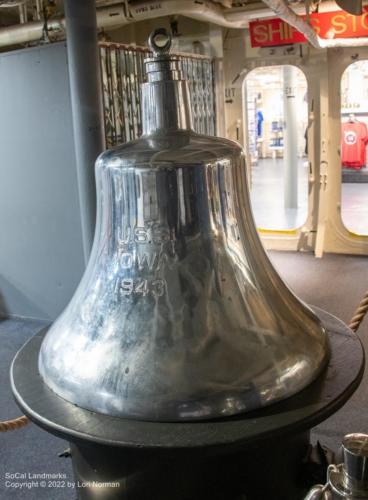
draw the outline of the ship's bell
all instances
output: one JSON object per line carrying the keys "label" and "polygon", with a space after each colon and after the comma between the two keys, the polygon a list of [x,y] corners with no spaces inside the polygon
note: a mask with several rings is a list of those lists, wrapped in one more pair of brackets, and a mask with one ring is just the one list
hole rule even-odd
{"label": "ship's bell", "polygon": [[147,80],[142,89],[144,134],[139,139],[104,152],[95,163],[98,203],[95,239],[88,267],[74,296],[65,310],[48,331],[40,351],[39,370],[44,382],[61,397],[85,409],[121,417],[157,421],[172,421],[217,418],[255,409],[288,397],[301,390],[318,376],[328,358],[328,342],[326,332],[315,314],[290,291],[273,268],[261,244],[252,216],[247,185],[245,158],[242,148],[236,143],[222,138],[199,135],[193,131],[187,82],[182,79],[178,57],[169,54],[170,37],[164,46],[159,46],[160,29],[149,37],[153,56],[145,61]]}

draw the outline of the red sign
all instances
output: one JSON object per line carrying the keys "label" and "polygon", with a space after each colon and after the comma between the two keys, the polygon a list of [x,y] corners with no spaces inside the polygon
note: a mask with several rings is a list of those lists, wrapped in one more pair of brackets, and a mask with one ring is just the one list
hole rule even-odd
{"label": "red sign", "polygon": [[[343,11],[339,11],[320,13],[315,13],[310,15],[310,23],[318,35],[322,38],[328,39],[339,38],[345,38],[368,37],[368,7],[365,6],[363,15],[359,16],[355,16]],[[249,23],[250,37],[252,47],[264,47],[306,42],[306,37],[283,20],[277,18],[271,19],[261,20]],[[305,19],[306,16],[301,16]]]}

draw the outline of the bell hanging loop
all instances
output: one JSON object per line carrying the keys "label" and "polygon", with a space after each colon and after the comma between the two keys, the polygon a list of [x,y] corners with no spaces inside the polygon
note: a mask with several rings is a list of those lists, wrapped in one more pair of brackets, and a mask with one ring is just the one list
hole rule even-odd
{"label": "bell hanging loop", "polygon": [[157,56],[165,55],[169,53],[171,47],[172,41],[171,35],[163,28],[158,28],[152,32],[149,36],[148,41],[148,45],[153,54],[154,57],[159,57]]}

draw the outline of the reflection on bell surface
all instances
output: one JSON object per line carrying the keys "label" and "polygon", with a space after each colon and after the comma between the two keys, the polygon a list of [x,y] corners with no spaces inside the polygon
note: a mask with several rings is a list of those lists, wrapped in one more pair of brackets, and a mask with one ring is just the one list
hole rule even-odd
{"label": "reflection on bell surface", "polygon": [[182,80],[178,59],[168,54],[170,38],[163,48],[158,46],[158,36],[163,30],[157,30],[149,39],[154,56],[145,61],[148,82],[143,85],[144,134],[140,139],[104,152],[96,162],[98,210],[95,240],[87,270],[71,302],[50,329],[42,345],[38,368],[46,384],[61,397],[84,408],[110,415],[156,421],[170,421],[204,419],[226,416],[261,407],[294,394],[316,378],[328,360],[328,339],[320,321],[309,308],[298,300],[281,280],[265,254],[252,218],[247,185],[244,153],[238,144],[221,138],[202,136],[192,132],[187,83]]}

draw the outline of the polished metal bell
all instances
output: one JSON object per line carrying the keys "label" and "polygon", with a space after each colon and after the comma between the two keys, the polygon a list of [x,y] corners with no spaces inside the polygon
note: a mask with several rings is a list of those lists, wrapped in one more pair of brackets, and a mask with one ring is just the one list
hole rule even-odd
{"label": "polished metal bell", "polygon": [[47,333],[42,345],[39,360],[39,371],[46,384],[61,397],[86,409],[115,416],[156,421],[177,421],[223,417],[265,406],[295,394],[317,377],[328,358],[328,342],[326,332],[315,314],[295,297],[279,277],[267,257],[257,233],[250,208],[244,154],[239,144],[221,138],[198,135],[191,128],[191,111],[187,83],[182,78],[179,58],[169,55],[170,38],[163,47],[158,45],[158,37],[164,33],[159,29],[149,38],[153,56],[145,61],[148,82],[143,85],[143,137],[105,152],[96,161],[98,210],[95,240],[87,270],[71,302]]}

